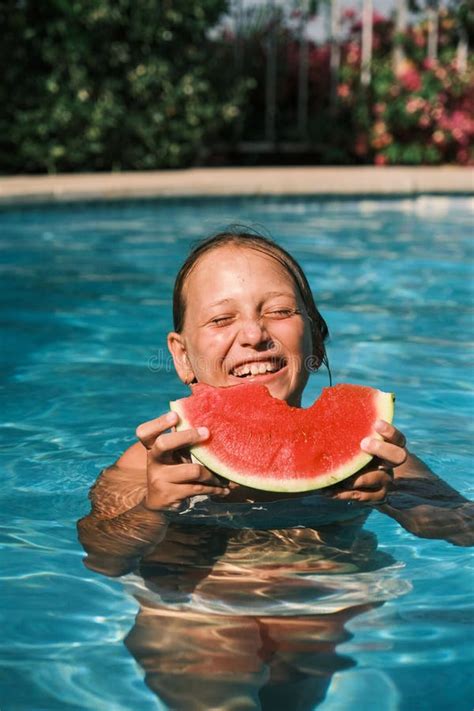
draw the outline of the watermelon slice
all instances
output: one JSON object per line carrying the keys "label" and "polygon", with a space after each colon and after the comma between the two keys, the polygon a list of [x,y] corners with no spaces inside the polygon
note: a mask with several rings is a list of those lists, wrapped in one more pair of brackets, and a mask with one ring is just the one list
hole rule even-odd
{"label": "watermelon slice", "polygon": [[286,402],[272,397],[264,384],[243,383],[225,388],[218,388],[203,384],[195,385],[191,396],[170,403],[171,409],[177,412],[180,418],[177,430],[201,426],[207,426],[211,435],[205,442],[191,448],[193,458],[217,474],[247,487],[276,492],[301,492],[331,486],[352,475],[366,465],[373,457],[360,449],[360,442],[366,435],[382,439],[373,429],[377,418],[392,422],[394,395],[361,385],[341,384],[323,389],[321,396],[307,409],[289,406]]}

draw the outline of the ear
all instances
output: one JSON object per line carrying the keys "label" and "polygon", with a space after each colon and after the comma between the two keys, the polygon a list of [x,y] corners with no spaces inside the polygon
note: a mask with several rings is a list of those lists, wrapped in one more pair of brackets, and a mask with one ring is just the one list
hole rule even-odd
{"label": "ear", "polygon": [[172,356],[175,369],[179,377],[184,384],[189,384],[194,380],[195,376],[193,369],[188,358],[185,345],[184,340],[181,334],[174,332],[168,334],[167,340],[168,348]]}

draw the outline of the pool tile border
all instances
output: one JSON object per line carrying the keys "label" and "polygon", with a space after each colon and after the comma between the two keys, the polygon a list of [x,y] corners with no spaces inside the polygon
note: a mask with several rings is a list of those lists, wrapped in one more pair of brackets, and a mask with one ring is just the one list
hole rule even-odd
{"label": "pool tile border", "polygon": [[306,167],[196,168],[184,170],[141,172],[103,173],[0,177],[0,205],[101,201],[148,198],[193,197],[279,196],[415,196],[423,194],[454,195],[472,195],[474,191],[474,170],[470,167],[445,166],[441,167]]}

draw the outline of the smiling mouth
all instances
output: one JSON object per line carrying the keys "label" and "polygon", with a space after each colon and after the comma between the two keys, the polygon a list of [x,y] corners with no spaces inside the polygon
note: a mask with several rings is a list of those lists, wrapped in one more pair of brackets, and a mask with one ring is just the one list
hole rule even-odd
{"label": "smiling mouth", "polygon": [[234,368],[230,371],[231,375],[240,379],[244,379],[261,375],[273,374],[278,372],[286,366],[286,362],[283,358],[277,361],[273,360],[254,362],[249,362]]}

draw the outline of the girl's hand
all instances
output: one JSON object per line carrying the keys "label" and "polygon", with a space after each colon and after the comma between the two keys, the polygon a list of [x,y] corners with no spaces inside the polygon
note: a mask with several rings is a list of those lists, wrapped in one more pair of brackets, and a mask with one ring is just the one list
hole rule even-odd
{"label": "girl's hand", "polygon": [[375,430],[384,438],[380,440],[375,438],[365,438],[361,443],[361,450],[373,455],[374,459],[365,467],[354,475],[333,488],[333,498],[344,500],[352,500],[375,505],[383,503],[392,486],[394,474],[394,468],[404,463],[407,458],[406,441],[405,436],[393,426],[380,419],[376,424]]}
{"label": "girl's hand", "polygon": [[143,504],[150,509],[169,509],[178,508],[184,500],[189,497],[203,494],[226,496],[230,490],[223,486],[219,479],[210,472],[202,465],[191,462],[188,450],[190,446],[206,440],[210,434],[206,428],[166,432],[177,424],[179,418],[175,412],[170,412],[154,420],[141,424],[136,431],[137,437],[147,450],[147,491]]}

